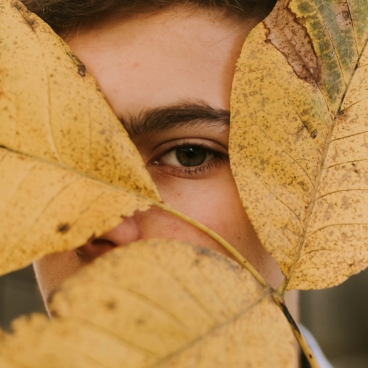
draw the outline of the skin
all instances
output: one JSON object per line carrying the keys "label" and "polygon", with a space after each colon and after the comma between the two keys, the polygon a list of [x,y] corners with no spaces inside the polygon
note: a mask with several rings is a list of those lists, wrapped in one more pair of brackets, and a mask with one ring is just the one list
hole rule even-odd
{"label": "skin", "polygon": [[[138,15],[122,19],[116,16],[109,16],[93,26],[81,29],[67,42],[85,64],[89,73],[95,77],[115,112],[128,130],[164,200],[178,210],[205,224],[232,244],[274,287],[280,283],[282,276],[276,263],[262,247],[242,206],[230,169],[227,151],[229,129],[226,119],[197,119],[181,124],[171,124],[167,122],[168,107],[177,106],[183,107],[184,115],[189,106],[204,109],[212,108],[225,115],[228,110],[235,64],[246,36],[259,20],[255,19],[241,20],[223,16],[212,11],[182,7],[176,7],[159,13]],[[117,227],[97,239],[91,239],[77,250],[47,256],[35,262],[35,271],[45,302],[64,279],[100,255],[116,246],[122,246],[139,239],[158,238],[185,240],[227,254],[223,248],[204,233],[156,208],[125,220]],[[137,127],[144,125],[144,114],[151,109],[155,109],[163,116],[161,126],[152,130],[146,129],[137,135]],[[184,144],[187,150],[197,149],[194,159],[204,157],[204,162],[196,166],[183,166],[176,154]],[[297,293],[290,293],[287,301],[292,314],[297,317]]]}

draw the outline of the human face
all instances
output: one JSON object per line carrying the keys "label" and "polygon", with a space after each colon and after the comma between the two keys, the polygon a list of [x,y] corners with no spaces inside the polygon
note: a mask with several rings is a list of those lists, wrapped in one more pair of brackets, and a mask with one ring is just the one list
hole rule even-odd
{"label": "human face", "polygon": [[[79,31],[68,43],[98,82],[116,114],[125,126],[138,149],[164,201],[176,209],[204,224],[227,240],[244,256],[274,285],[281,279],[278,267],[259,242],[241,204],[233,177],[231,173],[227,151],[229,131],[229,106],[231,87],[236,61],[240,53],[244,40],[256,21],[225,18],[213,12],[179,7],[154,14],[139,15],[126,19],[112,16],[93,26]],[[211,238],[192,226],[160,210],[154,208],[146,212],[137,213],[114,229],[96,239],[90,239],[88,243],[74,251],[47,256],[35,263],[35,269],[45,301],[65,278],[109,249],[140,239],[154,238],[177,239],[212,248],[226,254],[225,250]]]}

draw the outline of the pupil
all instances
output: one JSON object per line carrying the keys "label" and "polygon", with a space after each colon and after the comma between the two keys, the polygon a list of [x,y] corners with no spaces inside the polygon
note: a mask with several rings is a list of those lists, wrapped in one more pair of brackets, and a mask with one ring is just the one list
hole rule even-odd
{"label": "pupil", "polygon": [[184,147],[186,148],[181,148],[177,149],[176,154],[178,160],[181,165],[189,167],[190,166],[197,166],[203,163],[207,157],[207,153],[206,149],[199,147]]}

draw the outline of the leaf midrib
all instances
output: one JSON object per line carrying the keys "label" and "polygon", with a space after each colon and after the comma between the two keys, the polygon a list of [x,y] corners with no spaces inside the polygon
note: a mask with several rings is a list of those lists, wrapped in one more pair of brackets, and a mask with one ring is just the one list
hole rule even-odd
{"label": "leaf midrib", "polygon": [[[368,38],[359,56],[356,61],[354,71],[351,75],[350,79],[342,96],[337,110],[332,122],[331,128],[326,140],[324,151],[322,153],[322,157],[320,169],[315,182],[315,186],[312,193],[311,197],[311,201],[308,210],[303,228],[303,233],[299,240],[298,250],[291,267],[290,271],[288,275],[283,281],[277,289],[280,293],[284,294],[289,283],[292,278],[294,272],[297,265],[297,263],[300,258],[304,243],[307,239],[307,234],[315,205],[318,199],[317,193],[321,183],[322,174],[326,168],[325,163],[328,156],[330,146],[333,141],[332,138],[335,127],[338,120],[339,114],[343,111],[342,107],[345,99],[345,97],[348,92],[353,79],[354,79],[355,74],[359,68],[359,62],[365,50],[368,45]],[[325,99],[326,105],[327,103]]]}

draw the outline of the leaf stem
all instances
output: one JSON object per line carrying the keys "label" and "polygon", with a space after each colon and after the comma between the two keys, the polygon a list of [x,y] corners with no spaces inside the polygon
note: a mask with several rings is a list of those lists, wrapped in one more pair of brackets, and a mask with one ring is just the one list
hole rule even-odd
{"label": "leaf stem", "polygon": [[319,368],[319,365],[314,355],[314,354],[305,338],[301,332],[298,326],[291,315],[284,301],[283,295],[276,290],[272,294],[272,298],[282,311],[286,318],[297,341],[300,347],[308,361],[311,367],[312,368]]}
{"label": "leaf stem", "polygon": [[218,242],[220,244],[234,256],[234,258],[240,262],[266,290],[271,291],[272,298],[282,311],[286,318],[296,339],[312,368],[319,368],[319,365],[315,358],[314,354],[291,315],[285,304],[283,296],[288,283],[284,281],[277,290],[273,290],[267,282],[249,262],[229,243],[219,235],[201,223],[182,213],[172,208],[165,203],[159,202],[154,202],[155,206],[169,213],[194,226],[202,231]]}
{"label": "leaf stem", "polygon": [[281,295],[284,295],[289,281],[289,279],[285,277],[282,282],[278,287],[276,290],[277,293]]}
{"label": "leaf stem", "polygon": [[218,242],[220,244],[234,256],[234,258],[240,262],[266,290],[270,291],[273,299],[285,316],[297,341],[310,364],[311,368],[319,368],[319,365],[310,347],[290,313],[284,302],[284,293],[288,283],[284,281],[277,290],[273,290],[271,286],[267,282],[249,262],[229,243],[219,235],[201,223],[182,213],[172,208],[165,203],[159,202],[154,202],[155,206],[169,213],[194,226],[202,231]]}
{"label": "leaf stem", "polygon": [[162,209],[167,212],[194,226],[202,231],[218,242],[220,244],[233,255],[235,259],[241,263],[266,290],[271,290],[272,288],[268,283],[250,263],[229,243],[219,235],[201,223],[182,213],[172,208],[165,203],[158,202],[154,202],[155,206]]}

